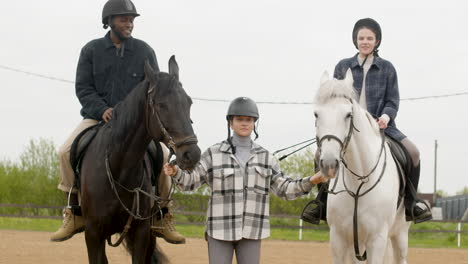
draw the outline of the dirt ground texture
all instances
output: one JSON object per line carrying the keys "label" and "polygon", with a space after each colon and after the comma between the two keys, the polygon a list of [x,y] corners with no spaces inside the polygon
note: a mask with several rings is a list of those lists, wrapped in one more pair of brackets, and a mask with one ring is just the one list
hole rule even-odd
{"label": "dirt ground texture", "polygon": [[[0,230],[0,264],[61,263],[74,264],[87,263],[87,253],[83,234],[77,235],[68,241],[57,243],[49,242],[50,233],[42,232],[7,230]],[[331,263],[329,243],[301,242],[274,240],[263,240],[262,245],[261,263],[276,264],[290,263],[299,264],[312,263],[316,264]],[[206,242],[201,239],[188,238],[186,245],[175,245],[169,244],[159,239],[159,245],[174,264],[185,263],[203,264],[208,263]],[[408,264],[468,264],[468,250],[450,249],[435,249],[409,248]],[[114,264],[123,263],[131,263],[130,258],[122,246],[121,246],[117,248],[107,247],[107,255],[110,263]]]}

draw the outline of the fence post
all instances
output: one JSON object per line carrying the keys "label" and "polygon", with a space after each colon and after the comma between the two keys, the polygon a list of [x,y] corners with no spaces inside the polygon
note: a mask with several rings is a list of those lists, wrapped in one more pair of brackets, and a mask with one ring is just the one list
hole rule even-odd
{"label": "fence post", "polygon": [[300,226],[299,231],[299,240],[302,240],[302,231],[303,221],[301,218],[299,221],[299,228]]}
{"label": "fence post", "polygon": [[457,231],[458,241],[458,248],[460,248],[461,244],[461,222],[459,222],[457,226],[457,229],[458,233]]}

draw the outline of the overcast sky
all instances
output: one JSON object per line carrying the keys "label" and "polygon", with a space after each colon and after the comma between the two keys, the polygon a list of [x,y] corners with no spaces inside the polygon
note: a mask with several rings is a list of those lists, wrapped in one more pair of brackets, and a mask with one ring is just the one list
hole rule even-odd
{"label": "overcast sky", "polygon": [[[247,96],[257,101],[292,102],[311,102],[317,90],[320,77],[324,70],[332,73],[335,65],[340,59],[353,56],[356,51],[351,40],[351,32],[355,22],[362,17],[372,17],[380,23],[383,33],[380,55],[394,64],[398,72],[401,99],[468,92],[468,21],[466,1],[447,0],[443,1],[343,1],[247,0],[225,1],[189,0],[153,1],[133,0],[141,16],[135,19],[134,37],[144,40],[155,49],[161,70],[166,71],[168,58],[175,53],[180,69],[180,78],[188,94],[193,97],[231,100],[239,96]],[[105,0],[86,0],[74,1],[52,0],[42,1],[27,0],[23,1],[3,1],[0,52],[0,65],[17,69],[74,81],[77,61],[81,47],[92,39],[102,37],[106,32],[101,25],[101,13]],[[50,138],[59,146],[81,120],[79,113],[80,106],[72,83],[50,80],[0,68],[0,121],[0,158],[16,159],[30,139]],[[452,194],[468,185],[468,174],[465,167],[468,163],[467,135],[468,127],[468,95],[401,101],[396,125],[420,148],[422,163],[420,190],[432,193],[434,169],[434,140],[439,141],[438,164],[438,188]],[[260,104],[260,144],[272,151],[314,137],[313,105],[280,105]],[[226,137],[225,115],[228,104],[223,102],[208,102],[195,100],[192,109],[195,130],[203,150]]]}

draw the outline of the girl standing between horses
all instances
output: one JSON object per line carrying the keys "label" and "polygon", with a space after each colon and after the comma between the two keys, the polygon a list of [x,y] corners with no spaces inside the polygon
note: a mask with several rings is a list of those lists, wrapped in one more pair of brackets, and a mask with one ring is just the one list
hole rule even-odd
{"label": "girl standing between horses", "polygon": [[[270,152],[252,141],[251,136],[253,130],[258,139],[255,123],[259,117],[258,109],[254,101],[245,97],[239,97],[231,102],[226,116],[228,124],[228,139],[210,147],[204,152],[198,166],[191,172],[183,171],[174,166],[167,164],[164,167],[166,175],[173,176],[179,185],[186,191],[193,190],[206,183],[211,187],[211,195],[207,214],[206,233],[209,255],[209,262],[218,264],[231,263],[235,250],[237,263],[242,264],[260,263],[260,255],[261,239],[269,237],[269,191],[286,200],[294,199],[309,192],[314,184],[324,181],[324,177],[319,174],[310,177],[294,180],[283,175],[277,160]],[[234,132],[231,138],[231,128]]]}
{"label": "girl standing between horses", "polygon": [[[406,185],[405,194],[405,210],[407,221],[412,221],[418,223],[433,219],[430,210],[419,207],[414,201],[418,201],[416,193],[411,191],[409,185],[411,183],[417,191],[420,174],[420,156],[419,151],[415,145],[396,127],[395,120],[398,110],[400,101],[397,74],[393,65],[388,61],[380,57],[378,53],[378,49],[381,43],[382,35],[380,25],[374,20],[370,18],[365,18],[356,22],[352,34],[352,38],[354,45],[359,51],[355,56],[341,60],[335,67],[334,77],[341,80],[345,78],[347,70],[351,69],[354,81],[354,87],[359,97],[359,102],[362,107],[378,118],[377,121],[380,128],[384,130],[385,134],[395,140],[401,143],[411,156],[413,166]],[[305,221],[316,223],[320,220],[320,208],[316,207],[310,210],[307,207],[302,216]],[[325,192],[320,199],[322,203],[326,205],[327,196]]]}

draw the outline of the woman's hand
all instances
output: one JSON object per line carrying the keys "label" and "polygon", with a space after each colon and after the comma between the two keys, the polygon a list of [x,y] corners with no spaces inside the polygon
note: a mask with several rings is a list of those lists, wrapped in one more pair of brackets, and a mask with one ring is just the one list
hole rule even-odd
{"label": "woman's hand", "polygon": [[320,184],[318,183],[323,183],[328,181],[328,179],[322,175],[320,171],[315,174],[315,175],[310,178],[310,182],[315,185]]}
{"label": "woman's hand", "polygon": [[176,175],[178,170],[177,166],[175,165],[170,165],[169,163],[165,163],[163,167],[165,175],[172,177]]}
{"label": "woman's hand", "polygon": [[377,120],[380,130],[381,129],[386,129],[388,125],[388,123],[390,119],[388,115],[384,114]]}

